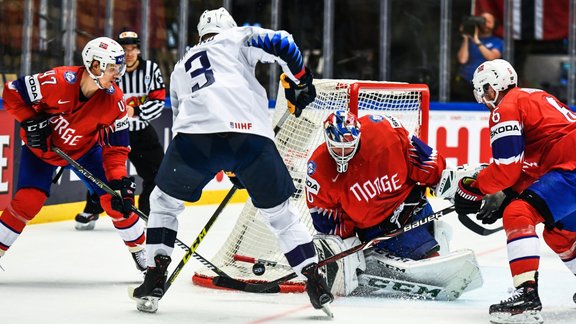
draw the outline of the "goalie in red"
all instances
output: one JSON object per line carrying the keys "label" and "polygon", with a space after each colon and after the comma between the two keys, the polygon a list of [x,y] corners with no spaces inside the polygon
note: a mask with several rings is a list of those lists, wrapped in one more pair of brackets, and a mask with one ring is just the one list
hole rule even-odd
{"label": "goalie in red", "polygon": [[[560,258],[572,273],[576,274],[576,154],[576,114],[552,95],[542,90],[517,87],[517,73],[508,61],[499,59],[485,62],[476,69],[473,80],[475,98],[480,103],[484,103],[490,111],[490,127],[493,162],[475,177],[466,177],[460,180],[455,199],[456,211],[460,214],[477,214],[484,224],[491,224],[501,217],[506,232],[509,264],[516,290],[511,298],[490,306],[491,320],[498,323],[542,323],[541,304],[538,292],[538,273],[540,254],[540,241],[536,232],[536,225],[543,223],[545,227],[543,234],[544,241]],[[483,197],[488,194],[493,194],[504,191],[488,201],[480,211]]]}
{"label": "goalie in red", "polygon": [[[433,213],[425,195],[427,187],[435,186],[439,181],[445,166],[445,159],[415,136],[410,136],[407,130],[395,119],[389,116],[371,115],[357,119],[354,114],[341,110],[330,115],[324,122],[325,142],[315,150],[308,163],[306,186],[307,200],[314,226],[320,234],[316,238],[319,255],[326,257],[394,231],[409,223],[423,218]],[[437,221],[413,229],[394,238],[380,242],[376,247],[343,259],[340,269],[342,273],[340,282],[331,282],[333,292],[342,295],[354,293],[398,293],[398,285],[403,286],[402,293],[423,298],[452,300],[459,297],[463,291],[477,287],[481,280],[476,261],[472,252],[468,250],[454,252],[440,251],[440,246],[435,236],[449,239],[449,226]]]}
{"label": "goalie in red", "polygon": [[121,193],[121,197],[113,197],[98,187],[77,171],[73,170],[88,187],[91,192],[96,192],[101,198],[103,208],[111,218],[115,227],[131,253],[138,269],[142,271],[146,269],[144,245],[145,239],[144,230],[145,224],[130,208],[134,201],[134,181],[127,177],[126,163],[129,147],[127,112],[123,99],[123,93],[113,81],[125,72],[125,53],[120,44],[110,38],[100,37],[88,42],[82,52],[83,66],[70,66],[56,67],[46,72],[22,77],[6,84],[3,96],[6,110],[21,124],[20,134],[26,145],[22,146],[17,189],[15,195],[0,217],[0,257],[8,250],[20,235],[28,222],[38,214],[49,194],[53,175],[58,167],[68,167],[68,163],[52,150],[52,146],[58,148],[75,160],[96,177],[106,181],[111,188]]}

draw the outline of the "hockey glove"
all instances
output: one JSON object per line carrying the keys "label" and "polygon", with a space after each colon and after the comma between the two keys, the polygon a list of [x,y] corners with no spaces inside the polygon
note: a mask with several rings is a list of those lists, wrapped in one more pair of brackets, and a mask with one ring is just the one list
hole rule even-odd
{"label": "hockey glove", "polygon": [[504,190],[496,193],[492,195],[486,195],[484,198],[484,204],[480,210],[476,218],[482,221],[482,224],[491,224],[495,223],[498,219],[502,218],[504,210],[510,203],[514,199],[519,195],[511,190]]}
{"label": "hockey glove", "polygon": [[244,185],[243,185],[233,172],[230,172],[226,171],[225,173],[229,178],[229,179],[233,184],[233,185],[239,189],[245,189]]}
{"label": "hockey glove", "polygon": [[455,209],[458,214],[474,214],[478,213],[481,207],[482,201],[484,194],[478,189],[471,186],[475,179],[470,177],[464,177],[459,181],[455,196]]}
{"label": "hockey glove", "polygon": [[306,106],[313,102],[316,96],[316,90],[313,84],[313,78],[312,74],[308,68],[305,68],[305,74],[300,79],[299,85],[293,81],[283,72],[280,77],[282,85],[284,89],[289,111],[297,117],[299,117]]}
{"label": "hockey glove", "polygon": [[52,130],[50,126],[49,117],[48,115],[41,115],[34,118],[26,120],[20,123],[20,125],[24,130],[26,134],[27,145],[32,148],[40,149],[45,152],[48,151],[50,134],[51,134]]}
{"label": "hockey glove", "polygon": [[116,191],[119,194],[114,196],[106,194],[101,197],[101,202],[102,206],[111,217],[116,218],[124,217],[125,218],[129,218],[132,213],[132,207],[134,204],[134,197],[136,186],[134,181],[134,177],[125,177],[120,180],[113,180],[109,182],[110,188]]}

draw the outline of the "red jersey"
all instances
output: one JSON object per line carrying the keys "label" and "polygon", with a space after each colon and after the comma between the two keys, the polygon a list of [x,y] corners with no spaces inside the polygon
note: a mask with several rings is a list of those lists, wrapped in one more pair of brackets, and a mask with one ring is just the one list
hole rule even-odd
{"label": "red jersey", "polygon": [[491,143],[493,158],[493,163],[479,173],[477,180],[473,185],[486,194],[491,194],[504,189],[511,188],[517,192],[521,192],[542,175],[553,169],[572,170],[576,169],[576,114],[552,95],[542,90],[515,87],[508,92],[497,107],[491,111],[490,118]]}
{"label": "red jersey", "polygon": [[[81,93],[80,80],[86,71],[84,67],[74,66],[55,67],[46,72],[23,77],[6,84],[3,98],[6,111],[14,116],[17,121],[21,122],[41,114],[48,114],[52,130],[51,139],[51,145],[59,148],[74,159],[78,159],[91,149],[99,139],[103,147],[104,166],[108,180],[121,178],[127,175],[126,168],[127,155],[129,151],[127,111],[123,99],[123,93],[116,84],[106,90],[98,90],[87,100]],[[64,166],[68,163],[59,157],[55,152],[51,151],[44,152],[39,149],[30,148],[34,154],[49,164],[60,166]],[[22,128],[20,135],[26,141],[25,132]],[[127,134],[121,136],[122,131]]]}
{"label": "red jersey", "polygon": [[[410,137],[407,130],[391,117],[371,115],[360,118],[361,129],[360,146],[356,154],[348,163],[348,170],[344,173],[338,173],[335,160],[331,157],[324,142],[315,150],[308,163],[308,174],[306,184],[307,202],[316,228],[319,232],[347,237],[354,235],[354,228],[368,228],[379,224],[392,215],[395,210],[402,204],[416,185],[433,186],[438,182],[446,161],[434,150],[414,136]],[[335,226],[328,228],[322,225],[326,220]],[[326,218],[318,222],[318,217]]]}

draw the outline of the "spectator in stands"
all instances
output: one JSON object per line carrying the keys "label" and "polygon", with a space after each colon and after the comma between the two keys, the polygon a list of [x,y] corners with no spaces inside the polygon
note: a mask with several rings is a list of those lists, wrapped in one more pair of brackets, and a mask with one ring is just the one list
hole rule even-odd
{"label": "spectator in stands", "polygon": [[475,69],[484,61],[498,59],[502,57],[503,49],[503,40],[493,34],[497,22],[494,16],[489,13],[482,13],[481,15],[467,18],[472,22],[475,22],[473,34],[465,28],[466,20],[460,27],[460,32],[462,36],[462,42],[457,54],[458,62],[460,65],[458,74],[455,78],[451,88],[452,100],[459,101],[468,101],[470,97],[470,93],[473,89],[472,84],[472,80]]}
{"label": "spectator in stands", "polygon": [[[150,213],[149,197],[155,185],[154,180],[163,157],[164,151],[157,134],[150,122],[160,116],[165,104],[165,87],[159,65],[150,60],[146,60],[141,57],[139,48],[140,40],[137,33],[130,31],[120,33],[117,43],[121,44],[126,54],[126,72],[120,79],[118,84],[124,93],[124,98],[127,105],[129,118],[129,133],[131,150],[129,154],[129,159],[135,167],[138,175],[143,179],[142,190],[138,200],[138,208],[146,215]],[[76,216],[75,229],[80,230],[94,230],[96,220],[103,211],[97,195],[88,193],[86,205],[83,211]]]}

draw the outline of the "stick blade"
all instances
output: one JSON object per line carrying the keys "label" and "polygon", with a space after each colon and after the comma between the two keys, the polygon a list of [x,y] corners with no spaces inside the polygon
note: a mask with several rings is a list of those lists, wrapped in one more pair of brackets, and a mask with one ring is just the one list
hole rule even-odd
{"label": "stick blade", "polygon": [[268,285],[267,283],[259,284],[248,283],[231,278],[227,277],[217,276],[212,279],[213,285],[220,287],[225,288],[242,291],[256,293],[277,293],[281,291],[279,285],[274,285],[270,287],[265,287]]}

